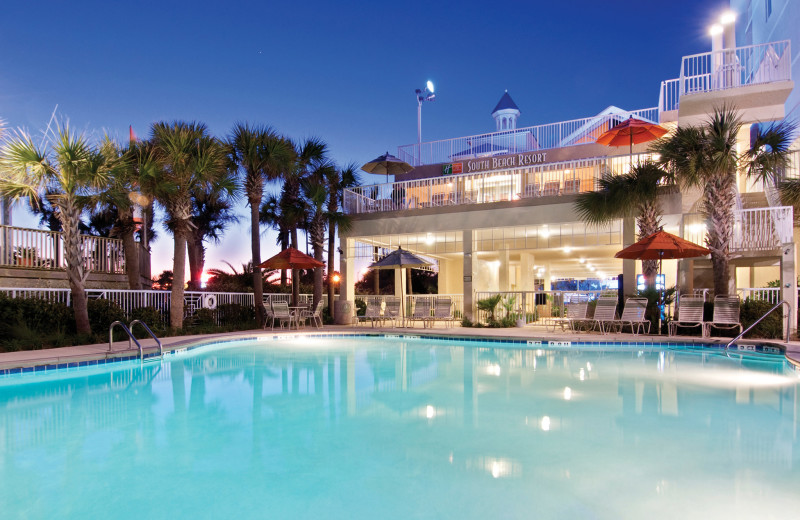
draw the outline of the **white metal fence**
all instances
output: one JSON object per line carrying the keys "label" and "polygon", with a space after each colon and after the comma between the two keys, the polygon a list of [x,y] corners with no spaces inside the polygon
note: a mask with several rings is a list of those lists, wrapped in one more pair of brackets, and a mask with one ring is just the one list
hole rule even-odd
{"label": "white metal fence", "polygon": [[642,119],[658,122],[658,106],[624,113],[604,114],[574,120],[561,122],[436,141],[406,145],[398,147],[398,157],[409,164],[417,166],[428,164],[448,163],[478,157],[488,157],[505,154],[518,153],[594,143],[602,133],[631,116]]}
{"label": "white metal fence", "polygon": [[737,291],[742,301],[746,299],[767,301],[772,304],[777,304],[781,299],[781,289],[778,287],[771,287],[769,288],[738,288]]}
{"label": "white metal fence", "polygon": [[[412,315],[417,302],[421,300],[431,300],[432,303],[436,298],[442,298],[446,297],[451,299],[453,318],[460,319],[464,316],[463,311],[463,294],[421,294],[419,295],[405,295],[404,308],[404,312],[407,317]],[[366,305],[368,301],[375,302],[382,304],[388,299],[393,299],[397,297],[393,295],[356,295],[355,300]]]}
{"label": "white metal fence", "polygon": [[[42,269],[64,269],[66,265],[62,233],[43,230],[21,228],[9,226],[0,226],[0,266]],[[88,235],[81,235],[80,245],[86,269],[93,272],[112,273],[125,273],[123,244],[122,240]]]}
{"label": "white metal fence", "polygon": [[683,57],[680,78],[680,95],[721,90],[743,86],[791,80],[791,52],[789,40],[725,49],[718,51],[704,53]]}
{"label": "white metal fence", "polygon": [[[730,251],[762,251],[771,250],[793,241],[793,208],[789,206],[780,206],[739,210],[734,210],[734,222],[733,235],[730,247]],[[704,216],[697,214],[686,214],[684,218],[684,225],[683,238],[698,244],[704,244],[707,231]]]}
{"label": "white metal fence", "polygon": [[671,80],[662,81],[659,98],[659,111],[664,112],[678,110],[679,106],[680,90],[680,79],[673,79]]}

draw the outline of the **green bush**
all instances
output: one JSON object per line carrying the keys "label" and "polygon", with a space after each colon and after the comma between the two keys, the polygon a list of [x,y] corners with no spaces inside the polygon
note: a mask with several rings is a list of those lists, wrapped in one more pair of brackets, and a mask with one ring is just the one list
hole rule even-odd
{"label": "green bush", "polygon": [[[119,305],[112,301],[104,299],[89,299],[87,303],[90,326],[93,334],[107,340],[107,336],[110,325],[115,321],[120,321],[127,324],[125,313]],[[120,334],[119,339],[125,339],[126,335],[120,329],[119,333],[115,332],[115,340],[119,338],[116,334]]]}
{"label": "green bush", "polygon": [[253,307],[236,304],[222,304],[217,307],[216,312],[219,322],[222,326],[229,325],[241,325],[254,323],[255,319],[255,310]]}
{"label": "green bush", "polygon": [[[752,329],[745,337],[752,338],[779,339],[783,337],[783,308],[781,307],[773,312]],[[740,320],[744,329],[751,325],[773,307],[773,304],[768,301],[747,298],[741,305],[740,314]],[[733,336],[733,332],[729,335]]]}
{"label": "green bush", "polygon": [[355,301],[356,313],[357,316],[364,316],[366,312],[366,306],[367,306],[365,301],[361,299],[356,299]]}
{"label": "green bush", "polygon": [[[165,331],[166,326],[164,318],[159,310],[151,306],[136,308],[132,310],[129,317],[130,321],[139,320],[144,323],[157,335],[163,335]],[[137,327],[133,331],[136,338],[145,338],[149,336],[143,328]]]}

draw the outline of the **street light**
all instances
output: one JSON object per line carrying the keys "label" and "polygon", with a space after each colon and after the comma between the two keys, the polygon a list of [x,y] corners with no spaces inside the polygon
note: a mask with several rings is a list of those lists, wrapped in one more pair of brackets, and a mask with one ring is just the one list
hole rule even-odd
{"label": "street light", "polygon": [[423,101],[435,101],[434,86],[432,81],[428,80],[424,90],[418,89],[415,90],[418,102],[418,148],[420,163],[421,165],[421,144],[422,140],[421,135],[421,113]]}

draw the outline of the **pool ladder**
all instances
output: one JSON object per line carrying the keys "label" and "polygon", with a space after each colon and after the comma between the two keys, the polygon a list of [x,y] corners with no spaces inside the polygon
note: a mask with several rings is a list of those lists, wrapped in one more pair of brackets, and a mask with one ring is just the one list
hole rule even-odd
{"label": "pool ladder", "polygon": [[[790,302],[783,300],[776,304],[747,328],[744,330],[737,336],[731,340],[725,345],[724,350],[725,354],[730,357],[728,353],[729,347],[742,337],[770,314],[774,311],[783,306],[790,308]],[[785,335],[784,342],[788,343],[790,339],[790,324],[787,319],[787,325]]]}
{"label": "pool ladder", "polygon": [[160,359],[163,355],[163,349],[161,341],[155,335],[149,327],[142,321],[137,319],[132,321],[128,327],[121,321],[116,321],[111,324],[109,328],[109,342],[108,353],[113,350],[113,329],[118,326],[123,329],[128,336],[129,340],[129,349],[133,350],[133,344],[135,343],[138,349],[140,360],[144,361],[143,354],[143,348],[139,341],[134,336],[131,332],[136,324],[140,324],[152,338],[156,341],[158,348],[158,356]]}

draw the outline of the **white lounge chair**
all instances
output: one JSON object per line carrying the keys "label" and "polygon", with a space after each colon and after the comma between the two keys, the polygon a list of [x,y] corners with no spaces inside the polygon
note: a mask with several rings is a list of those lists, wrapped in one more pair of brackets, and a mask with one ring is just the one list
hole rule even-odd
{"label": "white lounge chair", "polygon": [[668,323],[668,332],[669,336],[677,335],[678,327],[700,327],[701,336],[705,336],[706,330],[706,325],[703,319],[704,304],[705,300],[702,296],[681,296],[677,310],[677,319]]}
{"label": "white lounge chair", "polygon": [[710,337],[711,328],[733,329],[737,329],[740,334],[742,331],[742,326],[740,322],[740,302],[738,296],[733,296],[722,295],[714,297],[714,301],[713,320],[705,324],[706,335]]}
{"label": "white lounge chair", "polygon": [[545,321],[545,325],[551,332],[555,332],[556,328],[560,326],[563,332],[568,328],[576,331],[580,324],[584,324],[591,320],[587,320],[588,302],[575,302],[566,304],[566,317],[549,318]]}
{"label": "white lounge chair", "polygon": [[452,310],[452,300],[448,297],[442,297],[435,300],[433,317],[431,319],[431,324],[433,324],[437,321],[444,321],[447,327],[451,326],[454,321],[454,318]]}
{"label": "white lounge chair", "polygon": [[644,318],[648,301],[646,298],[627,298],[624,309],[620,318],[609,323],[619,325],[621,333],[623,327],[626,325],[630,326],[632,334],[637,334],[641,331],[649,334],[650,328],[650,322]]}
{"label": "white lounge chair", "polygon": [[279,328],[282,328],[284,322],[286,322],[289,328],[294,317],[294,313],[289,308],[287,302],[272,302],[272,320],[271,329],[274,330],[275,321],[277,320],[279,324]]}
{"label": "white lounge chair", "polygon": [[599,297],[597,301],[593,317],[590,321],[591,325],[591,329],[597,328],[602,334],[608,333],[611,324],[617,319],[616,315],[617,307],[617,297]]}
{"label": "white lounge chair", "polygon": [[301,319],[308,319],[311,324],[312,322],[316,328],[322,328],[323,324],[322,322],[321,313],[323,302],[324,301],[320,300],[313,309],[306,310],[302,310],[300,316]]}
{"label": "white lounge chair", "polygon": [[423,327],[426,327],[432,318],[431,313],[431,300],[428,298],[416,298],[415,300],[413,314],[409,319],[412,323],[415,321],[420,321],[423,323]]}
{"label": "white lounge chair", "polygon": [[368,298],[366,301],[366,308],[364,316],[357,316],[358,322],[363,322],[370,321],[373,327],[374,327],[376,320],[380,321],[382,317],[381,313],[382,309],[382,301],[378,298]]}

